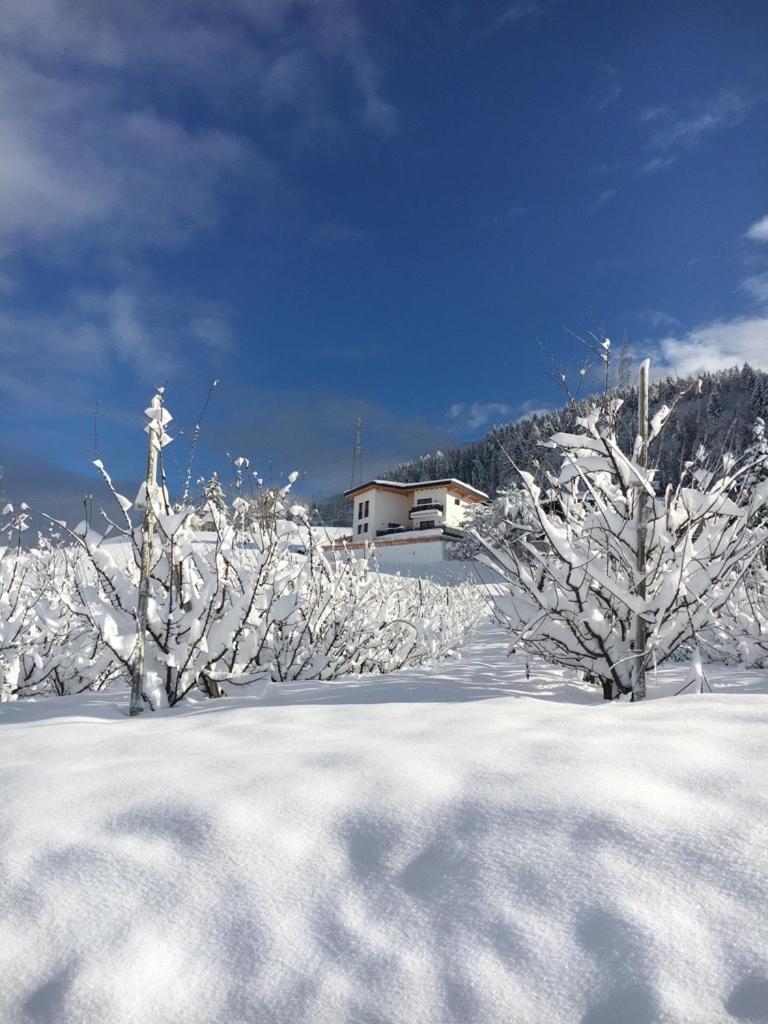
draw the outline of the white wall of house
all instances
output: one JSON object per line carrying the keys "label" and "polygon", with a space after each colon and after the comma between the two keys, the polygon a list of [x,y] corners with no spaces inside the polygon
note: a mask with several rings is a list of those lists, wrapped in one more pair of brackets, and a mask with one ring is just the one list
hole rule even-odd
{"label": "white wall of house", "polygon": [[[373,540],[380,531],[392,529],[395,524],[407,530],[419,529],[422,522],[434,521],[435,527],[446,527],[460,528],[467,513],[477,504],[446,485],[399,491],[373,486],[355,495],[353,501],[353,540]],[[425,509],[422,515],[411,519],[411,510],[419,507],[419,502],[442,505],[442,511]],[[361,517],[360,511],[368,502],[368,514]]]}
{"label": "white wall of house", "polygon": [[455,493],[447,492],[445,510],[445,525],[451,527],[457,528],[461,527],[466,516],[472,510],[477,507],[477,503],[469,500]]}
{"label": "white wall of house", "polygon": [[[353,539],[373,539],[378,531],[388,529],[390,523],[405,526],[409,525],[408,514],[410,506],[410,493],[402,494],[392,491],[376,488],[369,488],[355,496],[353,512]],[[360,518],[360,506],[364,509],[366,500],[369,504],[367,517]]]}
{"label": "white wall of house", "polygon": [[467,499],[448,486],[434,487],[423,490],[415,490],[412,506],[418,506],[419,499],[429,498],[431,502],[436,502],[443,506],[442,519],[439,519],[440,524],[450,527],[457,528],[461,526],[468,511],[476,504]]}
{"label": "white wall of house", "polygon": [[396,544],[388,545],[380,543],[375,545],[373,557],[381,570],[394,572],[405,566],[426,566],[438,564],[445,560],[445,541],[440,540]]}
{"label": "white wall of house", "polygon": [[380,490],[376,493],[373,517],[373,527],[374,533],[391,528],[391,524],[407,526],[408,522],[408,512],[410,504],[410,494],[402,494],[392,491]]}
{"label": "white wall of house", "polygon": [[407,542],[391,543],[389,537],[381,538],[377,541],[347,549],[339,549],[331,554],[330,558],[361,558],[367,555],[375,559],[378,566],[382,571],[394,572],[404,565],[421,566],[435,565],[447,560],[447,550],[450,543],[438,536],[439,530],[424,531],[424,539],[413,539]]}
{"label": "white wall of house", "polygon": [[[376,531],[372,525],[373,519],[372,514],[376,506],[376,487],[369,487],[368,490],[362,490],[359,494],[354,496],[354,504],[352,508],[352,541],[364,541],[374,537]],[[368,516],[364,513],[368,502]]]}

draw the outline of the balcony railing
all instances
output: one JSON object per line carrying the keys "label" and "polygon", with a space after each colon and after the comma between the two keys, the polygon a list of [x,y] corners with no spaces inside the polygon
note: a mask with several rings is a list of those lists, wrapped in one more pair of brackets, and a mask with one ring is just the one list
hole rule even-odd
{"label": "balcony railing", "polygon": [[433,503],[425,504],[427,503],[417,505],[411,508],[409,513],[410,517],[414,517],[415,514],[425,512],[432,512],[439,511],[441,514],[444,510],[444,506],[440,503]]}
{"label": "balcony railing", "polygon": [[[381,538],[393,535],[402,534],[407,534],[412,538],[421,531],[418,527],[398,527],[380,530],[375,533],[375,538]],[[464,532],[461,529],[445,526],[441,523],[436,525],[433,529],[439,529],[443,535],[452,538],[460,538],[464,536]]]}

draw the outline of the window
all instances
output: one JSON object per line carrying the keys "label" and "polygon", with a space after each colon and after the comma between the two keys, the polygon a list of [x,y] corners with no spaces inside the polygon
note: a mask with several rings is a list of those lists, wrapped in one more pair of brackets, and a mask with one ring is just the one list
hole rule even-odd
{"label": "window", "polygon": [[400,523],[390,522],[386,525],[388,529],[396,529],[400,527]]}
{"label": "window", "polygon": [[363,517],[363,512],[364,504],[365,503],[361,502],[358,505],[358,519],[362,519]]}
{"label": "window", "polygon": [[369,513],[369,507],[370,503],[367,499],[364,504],[364,518],[368,517]]}
{"label": "window", "polygon": [[362,525],[359,524],[357,527],[357,532],[358,534],[362,533]]}
{"label": "window", "polygon": [[363,519],[368,517],[369,513],[370,500],[362,501],[358,504],[358,519]]}
{"label": "window", "polygon": [[420,529],[430,529],[435,528],[435,520],[425,520],[420,523]]}
{"label": "window", "polygon": [[366,533],[368,532],[368,524],[367,522],[363,524],[363,532]]}
{"label": "window", "polygon": [[432,503],[432,499],[429,497],[424,498],[417,498],[416,503],[418,505],[427,505]]}
{"label": "window", "polygon": [[454,500],[455,505],[460,505],[460,499],[456,498]]}

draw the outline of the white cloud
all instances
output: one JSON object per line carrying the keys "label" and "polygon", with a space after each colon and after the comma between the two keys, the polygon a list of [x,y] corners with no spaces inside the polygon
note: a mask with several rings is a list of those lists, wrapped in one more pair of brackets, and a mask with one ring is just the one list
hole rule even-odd
{"label": "white cloud", "polygon": [[661,310],[651,309],[636,310],[632,315],[638,319],[650,324],[653,328],[662,329],[675,329],[683,326],[680,320],[674,316]]}
{"label": "white cloud", "polygon": [[677,374],[685,376],[704,371],[716,371],[747,363],[757,368],[768,370],[768,316],[758,316],[715,321],[696,328],[680,336],[669,336],[652,344],[651,351],[656,357],[654,368],[656,372]]}
{"label": "white cloud", "polygon": [[665,105],[661,105],[653,107],[647,107],[642,110],[639,115],[639,119],[641,123],[653,123],[663,119],[671,117],[671,111],[669,107]]}
{"label": "white cloud", "polygon": [[696,145],[715,132],[732,127],[742,122],[756,102],[756,98],[748,97],[734,89],[722,89],[718,94],[707,101],[691,105],[688,110],[677,112],[665,106],[645,109],[640,115],[640,121],[652,127],[650,147],[663,150]]}
{"label": "white cloud", "polygon": [[588,99],[588,105],[601,111],[620,98],[623,93],[623,89],[617,69],[609,64],[604,64],[598,69],[602,79],[599,90]]}
{"label": "white cloud", "polygon": [[469,403],[459,402],[452,405],[448,412],[449,418],[461,421],[462,425],[474,430],[488,423],[495,417],[504,417],[508,419],[512,416],[512,407],[504,403],[489,402],[491,403],[475,402]]}
{"label": "white cloud", "polygon": [[517,422],[536,415],[542,415],[550,411],[550,407],[542,405],[537,399],[532,399],[515,406],[506,403],[496,402],[456,402],[448,410],[448,417],[458,423],[463,429],[476,430],[487,425],[501,423]]}
{"label": "white cloud", "polygon": [[157,384],[159,377],[175,373],[185,361],[199,362],[202,357],[228,351],[234,343],[234,336],[225,310],[179,296],[173,298],[122,285],[111,289],[84,289],[71,292],[60,306],[51,312],[37,313],[8,310],[0,318],[0,356],[5,367],[26,378],[49,375],[56,383],[69,376],[83,378],[113,370],[127,370],[140,379]]}
{"label": "white cloud", "polygon": [[675,157],[654,157],[643,164],[640,168],[640,174],[652,174],[671,166],[675,161]]}
{"label": "white cloud", "polygon": [[744,280],[741,285],[742,289],[759,302],[768,304],[768,271],[763,273],[751,276]]}
{"label": "white cloud", "polygon": [[745,234],[746,238],[754,241],[763,242],[768,242],[768,214],[751,225]]}
{"label": "white cloud", "polygon": [[509,4],[504,10],[498,18],[496,23],[498,27],[507,24],[512,24],[516,22],[530,18],[535,18],[539,17],[544,13],[548,5],[538,0],[516,0],[516,2]]}
{"label": "white cloud", "polygon": [[602,190],[590,207],[590,210],[594,212],[603,208],[613,201],[617,194],[617,190],[614,188],[607,188]]}
{"label": "white cloud", "polygon": [[45,243],[70,238],[82,245],[84,230],[90,243],[107,241],[111,247],[147,243],[169,246],[183,244],[196,231],[215,223],[220,213],[220,189],[229,176],[246,172],[257,180],[266,181],[269,168],[248,141],[230,133],[212,129],[192,130],[150,109],[127,109],[118,90],[36,71],[7,59],[0,67],[0,88],[4,97],[0,126],[0,236],[11,244]]}
{"label": "white cloud", "polygon": [[[222,213],[224,190],[235,175],[247,176],[253,194],[263,193],[275,168],[252,139],[261,136],[272,146],[278,131],[304,133],[305,141],[322,132],[337,132],[341,118],[355,118],[379,133],[390,133],[396,127],[396,112],[382,92],[382,74],[370,51],[356,0],[219,0],[214,17],[204,0],[134,1],[93,0],[6,0],[0,22],[0,152],[0,241],[49,244],[51,240],[171,246],[185,244],[193,233],[216,223]],[[177,115],[179,94],[195,109],[194,127]],[[249,139],[231,129],[230,111],[248,126]]]}
{"label": "white cloud", "polygon": [[487,219],[486,223],[496,226],[504,226],[509,225],[515,222],[525,215],[528,211],[528,207],[521,204],[509,204],[496,214]]}
{"label": "white cloud", "polygon": [[189,332],[191,336],[201,342],[210,350],[216,352],[228,352],[234,347],[234,332],[229,319],[229,311],[213,308],[192,317],[189,322]]}
{"label": "white cloud", "polygon": [[537,405],[531,402],[529,402],[520,407],[525,410],[519,413],[514,422],[520,422],[526,419],[537,416],[542,416],[552,412],[552,407],[544,405]]}
{"label": "white cloud", "polygon": [[514,0],[514,2],[506,4],[500,14],[481,32],[481,36],[488,36],[507,28],[528,22],[533,22],[548,14],[554,5],[555,0]]}

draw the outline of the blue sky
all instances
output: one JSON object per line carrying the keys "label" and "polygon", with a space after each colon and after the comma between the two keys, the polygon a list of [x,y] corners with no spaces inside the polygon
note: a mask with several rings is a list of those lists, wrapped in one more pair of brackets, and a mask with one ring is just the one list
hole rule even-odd
{"label": "blue sky", "polygon": [[[479,436],[491,425],[561,402],[540,348],[566,364],[582,355],[566,328],[583,332],[598,322],[664,371],[687,372],[748,361],[768,369],[768,173],[768,7],[758,0],[649,0],[642,4],[620,0],[388,0],[154,0],[6,0],[0,32],[0,367],[6,493],[59,510],[90,485],[95,405],[99,405],[99,452],[117,479],[135,480],[144,462],[140,412],[156,384],[165,383],[177,430],[188,432],[213,377],[221,379],[205,427],[198,471],[226,465],[225,453],[247,454],[267,479],[300,469],[306,493],[330,492],[348,483],[354,417],[365,417],[365,468],[371,476],[400,459]],[[184,436],[167,453],[184,464]]]}

